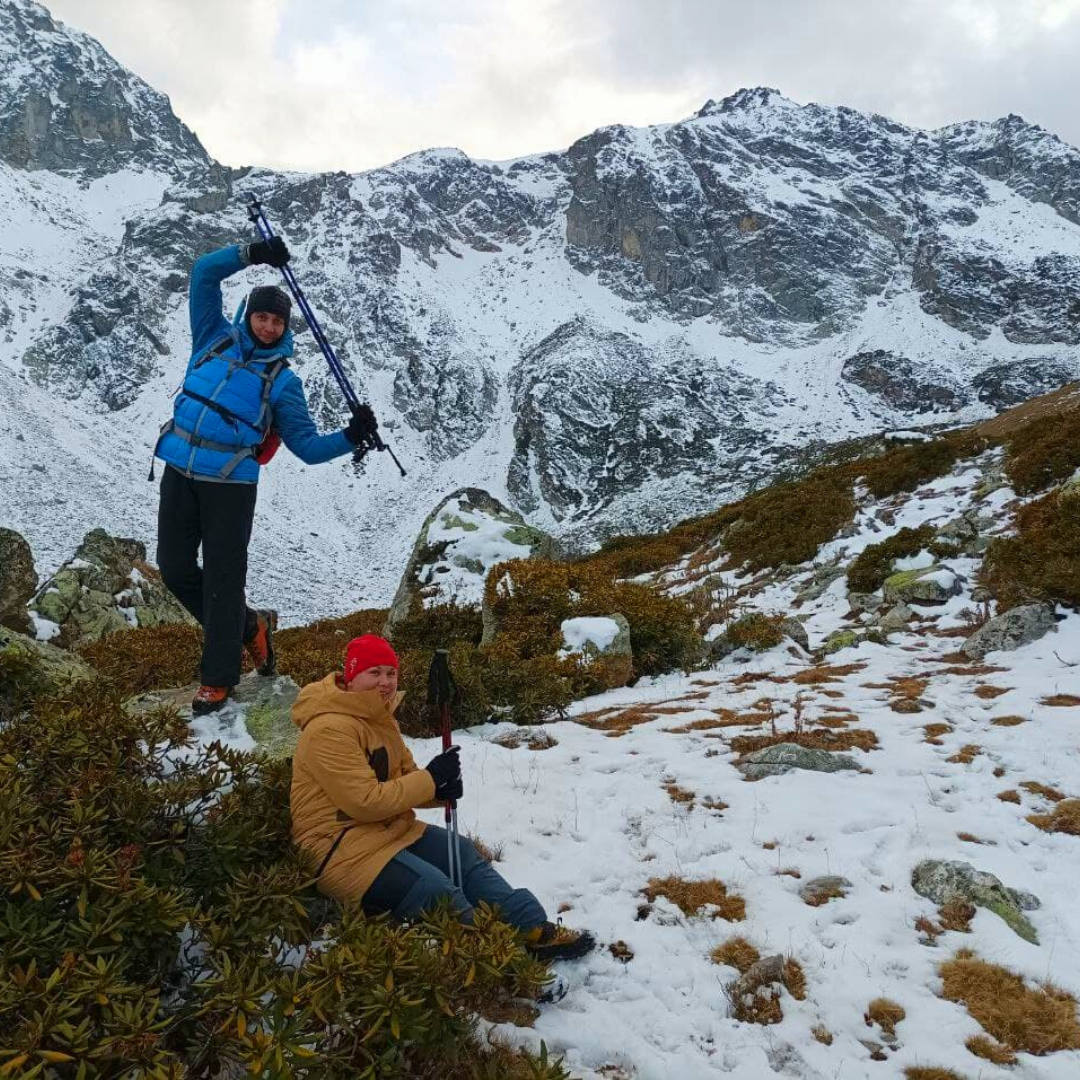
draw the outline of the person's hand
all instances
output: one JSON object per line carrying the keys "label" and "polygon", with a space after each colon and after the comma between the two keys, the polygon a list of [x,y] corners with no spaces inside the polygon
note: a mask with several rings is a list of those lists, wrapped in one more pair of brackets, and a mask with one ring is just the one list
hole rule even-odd
{"label": "person's hand", "polygon": [[361,404],[353,415],[344,431],[346,439],[354,446],[368,443],[375,435],[378,429],[378,422],[370,406],[366,404]]}
{"label": "person's hand", "polygon": [[249,265],[266,264],[279,269],[290,261],[290,254],[284,241],[278,235],[268,239],[249,244],[246,249],[246,260]]}
{"label": "person's hand", "polygon": [[[432,759],[426,767],[435,782],[435,798],[440,801],[446,801],[460,797],[462,783],[461,779],[460,750],[459,746],[452,746],[446,751]],[[456,790],[458,794],[452,794]]]}

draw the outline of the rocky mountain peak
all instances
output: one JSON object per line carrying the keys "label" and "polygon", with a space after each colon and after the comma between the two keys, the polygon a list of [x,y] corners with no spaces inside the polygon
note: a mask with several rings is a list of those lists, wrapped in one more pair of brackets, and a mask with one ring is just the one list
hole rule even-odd
{"label": "rocky mountain peak", "polygon": [[153,169],[175,175],[210,165],[210,159],[196,136],[176,117],[167,98],[117,63],[95,40],[52,19],[45,7],[28,0],[0,0],[0,161],[20,169],[78,172],[87,177],[102,176],[126,168]]}
{"label": "rocky mountain peak", "polygon": [[695,115],[701,117],[725,114],[743,110],[765,107],[778,103],[793,104],[775,88],[760,86],[740,89],[718,101],[710,99],[701,107]]}

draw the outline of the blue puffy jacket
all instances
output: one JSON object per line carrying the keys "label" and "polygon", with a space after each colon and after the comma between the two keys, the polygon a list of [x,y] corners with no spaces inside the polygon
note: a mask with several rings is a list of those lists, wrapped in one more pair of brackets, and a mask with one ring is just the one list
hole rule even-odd
{"label": "blue puffy jacket", "polygon": [[180,392],[176,398],[173,418],[163,429],[154,454],[187,476],[236,483],[257,483],[260,468],[253,453],[272,425],[290,451],[308,464],[318,464],[351,452],[353,448],[342,432],[320,436],[309,412],[300,378],[287,366],[294,349],[290,329],[272,349],[261,346],[249,335],[241,309],[231,325],[223,314],[220,282],[246,267],[237,245],[202,256],[193,267],[188,297],[193,350]]}

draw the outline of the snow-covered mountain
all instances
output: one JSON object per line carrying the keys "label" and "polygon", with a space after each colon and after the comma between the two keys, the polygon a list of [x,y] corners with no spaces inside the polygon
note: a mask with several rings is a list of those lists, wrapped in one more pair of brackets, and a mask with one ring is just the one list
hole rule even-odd
{"label": "snow-covered mountain", "polygon": [[[717,504],[813,447],[889,427],[973,420],[1080,374],[1080,152],[1015,116],[926,132],[848,109],[794,104],[772,89],[743,90],[680,122],[647,128],[605,127],[562,151],[500,163],[472,160],[456,149],[427,150],[366,174],[299,174],[227,167],[212,160],[162,96],[30,0],[0,0],[0,395],[10,421],[0,429],[0,521],[27,534],[45,571],[68,555],[91,526],[152,539],[156,492],[144,479],[154,436],[187,355],[186,284],[193,258],[207,249],[252,237],[244,202],[257,192],[294,253],[294,266],[330,337],[411,473],[404,482],[382,457],[357,476],[344,464],[308,469],[280,455],[264,477],[252,568],[253,587],[293,617],[388,602],[420,522],[441,497],[464,484],[486,488],[571,544],[658,525]],[[324,425],[342,422],[341,400],[308,336],[296,366]],[[227,286],[228,304],[270,273],[249,272]]]}

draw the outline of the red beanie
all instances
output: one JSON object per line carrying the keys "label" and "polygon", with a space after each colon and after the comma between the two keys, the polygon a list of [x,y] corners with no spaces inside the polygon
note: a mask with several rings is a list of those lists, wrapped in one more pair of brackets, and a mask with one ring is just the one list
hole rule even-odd
{"label": "red beanie", "polygon": [[344,680],[347,685],[358,674],[372,667],[384,665],[399,668],[398,657],[387,640],[373,634],[365,634],[350,641],[346,650],[344,668]]}

